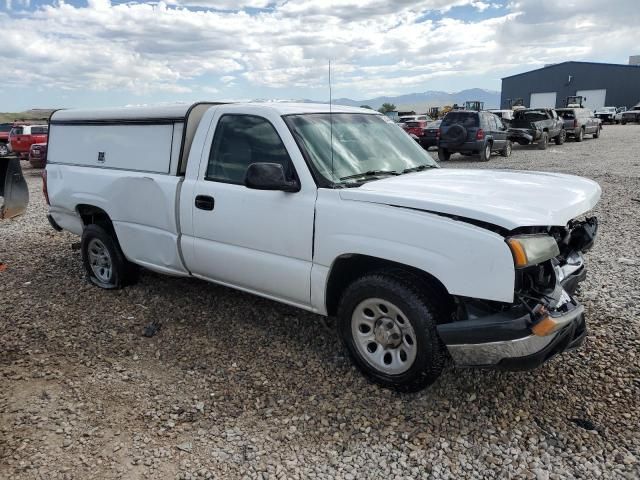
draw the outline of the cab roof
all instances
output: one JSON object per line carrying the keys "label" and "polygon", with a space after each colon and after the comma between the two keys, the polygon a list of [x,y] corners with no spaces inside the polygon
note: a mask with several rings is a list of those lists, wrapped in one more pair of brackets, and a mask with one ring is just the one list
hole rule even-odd
{"label": "cab roof", "polygon": [[[186,119],[193,108],[200,105],[208,105],[213,106],[222,104],[222,102],[199,102],[192,104],[175,104],[134,106],[94,109],[68,109],[55,111],[51,116],[50,121],[54,123],[93,121],[127,120],[131,121],[140,120],[167,120],[180,121]],[[229,102],[238,106],[250,106],[254,108],[261,108],[274,110],[281,115],[312,113],[357,113],[380,114],[374,110],[336,105],[329,106],[329,104],[311,103],[276,102],[249,102],[241,103]]]}

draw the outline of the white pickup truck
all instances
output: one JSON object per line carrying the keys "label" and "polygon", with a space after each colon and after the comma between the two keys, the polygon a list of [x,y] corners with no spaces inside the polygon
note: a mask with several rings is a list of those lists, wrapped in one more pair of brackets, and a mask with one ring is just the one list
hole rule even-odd
{"label": "white pickup truck", "polygon": [[595,217],[575,220],[596,205],[601,193],[596,182],[570,175],[514,171],[443,169],[390,119],[371,110],[310,104],[198,104],[189,106],[143,107],[97,110],[62,110],[51,115],[45,186],[51,225],[82,236],[81,250],[88,279],[101,288],[120,288],[135,280],[138,266],[174,276],[192,276],[237,288],[337,319],[338,331],[358,368],[377,383],[406,391],[420,389],[436,380],[448,358],[457,365],[515,369],[534,368],[555,354],[579,346],[587,335],[583,308],[572,296],[586,272],[581,252],[592,246],[598,226]]}

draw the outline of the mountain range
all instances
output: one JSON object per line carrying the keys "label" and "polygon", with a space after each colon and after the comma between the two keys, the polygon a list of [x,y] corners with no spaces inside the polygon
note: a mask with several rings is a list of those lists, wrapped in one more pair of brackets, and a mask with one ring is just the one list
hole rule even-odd
{"label": "mountain range", "polygon": [[397,110],[404,111],[414,111],[418,113],[422,113],[427,112],[429,107],[462,104],[466,101],[478,100],[484,103],[487,109],[500,107],[500,92],[476,88],[450,93],[442,91],[428,91],[417,93],[413,93],[395,96],[384,96],[361,100],[355,100],[348,98],[343,98],[333,99],[334,104],[350,106],[358,106],[367,105],[375,109],[380,108],[383,103],[390,103],[395,105]]}

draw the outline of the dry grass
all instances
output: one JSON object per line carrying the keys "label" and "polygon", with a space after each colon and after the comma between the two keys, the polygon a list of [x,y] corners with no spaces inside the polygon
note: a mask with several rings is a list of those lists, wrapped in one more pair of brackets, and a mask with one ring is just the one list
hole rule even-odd
{"label": "dry grass", "polygon": [[6,123],[16,121],[31,121],[38,120],[47,121],[53,109],[35,109],[22,112],[0,112],[0,123]]}

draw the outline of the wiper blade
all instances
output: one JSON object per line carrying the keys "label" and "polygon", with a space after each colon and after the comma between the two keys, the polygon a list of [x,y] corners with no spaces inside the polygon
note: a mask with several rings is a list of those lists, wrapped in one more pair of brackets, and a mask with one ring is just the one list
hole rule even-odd
{"label": "wiper blade", "polygon": [[408,173],[422,171],[431,168],[438,168],[434,165],[428,164],[424,164],[422,165],[418,165],[418,166],[405,169],[402,172],[403,174]]}
{"label": "wiper blade", "polygon": [[400,175],[400,173],[396,171],[392,170],[370,170],[368,171],[339,178],[342,180],[346,180],[356,178],[383,175]]}

